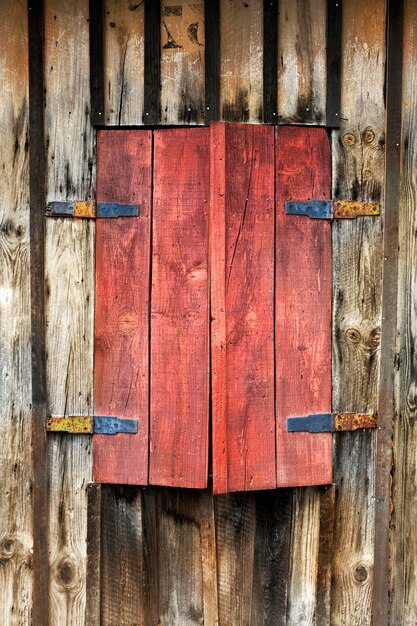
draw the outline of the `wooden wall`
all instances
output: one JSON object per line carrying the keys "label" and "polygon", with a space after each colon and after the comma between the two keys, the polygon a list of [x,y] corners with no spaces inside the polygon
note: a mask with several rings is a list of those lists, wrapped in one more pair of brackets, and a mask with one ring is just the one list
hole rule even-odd
{"label": "wooden wall", "polygon": [[[415,247],[417,188],[414,157],[417,150],[416,69],[417,65],[416,8],[414,0],[405,0],[402,159],[400,210],[399,293],[393,446],[390,582],[386,618],[372,620],[374,571],[375,529],[376,432],[337,433],[335,437],[334,486],[215,496],[208,492],[92,485],[91,438],[84,436],[49,434],[47,459],[49,520],[34,519],[34,495],[37,486],[31,442],[30,270],[29,254],[28,65],[28,12],[25,0],[0,0],[2,19],[0,25],[1,142],[0,147],[0,428],[0,623],[6,625],[31,624],[37,594],[32,565],[33,538],[42,522],[47,524],[48,551],[41,566],[49,572],[49,602],[39,623],[58,625],[207,625],[364,626],[369,625],[414,626],[417,622],[416,448],[416,307],[417,291]],[[89,0],[44,0],[44,58],[46,182],[45,200],[81,200],[95,197],[96,133],[90,122],[89,53]],[[386,0],[343,0],[341,128],[331,132],[334,198],[384,201],[386,26]],[[61,219],[45,222],[45,298],[48,413],[62,415],[93,414],[94,221]],[[365,219],[333,223],[333,409],[371,412],[377,407],[383,264],[382,221]],[[277,119],[281,123],[326,124],[326,0],[281,0],[278,21]],[[203,3],[161,0],[161,124],[205,124],[205,28]],[[262,121],[263,1],[220,0],[220,118],[251,123]],[[104,121],[108,126],[141,125],[144,119],[144,1],[105,0],[104,37],[105,80]]]}

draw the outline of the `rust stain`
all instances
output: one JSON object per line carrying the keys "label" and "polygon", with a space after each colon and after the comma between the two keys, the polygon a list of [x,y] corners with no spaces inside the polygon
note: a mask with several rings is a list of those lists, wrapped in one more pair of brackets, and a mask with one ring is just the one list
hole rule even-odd
{"label": "rust stain", "polygon": [[96,214],[95,213],[95,209],[93,201],[78,201],[74,203],[74,217],[90,218],[94,218]]}
{"label": "rust stain", "polygon": [[334,426],[336,431],[353,431],[359,429],[377,428],[377,415],[374,413],[369,414],[351,413],[336,413],[334,419]]}
{"label": "rust stain", "polygon": [[333,216],[337,219],[350,219],[362,216],[378,216],[381,212],[381,208],[379,203],[370,203],[347,200],[338,200],[333,202]]}
{"label": "rust stain", "polygon": [[69,416],[67,417],[49,417],[46,423],[46,430],[49,432],[59,432],[80,433],[91,434],[93,431],[93,416]]}

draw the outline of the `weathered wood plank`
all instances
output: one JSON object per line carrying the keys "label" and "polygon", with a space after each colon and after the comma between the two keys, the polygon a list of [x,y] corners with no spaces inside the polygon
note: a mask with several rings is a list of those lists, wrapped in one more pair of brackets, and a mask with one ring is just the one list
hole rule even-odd
{"label": "weathered wood plank", "polygon": [[218,600],[219,624],[242,626],[249,625],[252,607],[253,572],[256,522],[255,493],[238,493],[218,496],[214,496],[218,584]]}
{"label": "weathered wood plank", "polygon": [[220,108],[221,120],[235,122],[255,122],[262,121],[262,102],[263,98],[262,79],[262,64],[263,44],[262,40],[263,26],[263,5],[262,0],[248,0],[244,3],[240,0],[220,0]]}
{"label": "weathered wood plank", "polygon": [[94,375],[95,414],[138,419],[138,434],[94,435],[94,478],[100,482],[124,484],[148,484],[149,384],[149,295],[150,273],[150,220],[152,173],[152,131],[116,131],[99,131],[97,154],[98,165],[97,182],[97,200],[101,202],[139,203],[139,216],[99,219],[96,226],[96,285]]}
{"label": "weathered wood plank", "polygon": [[[379,219],[360,218],[356,220],[341,220],[333,224],[333,410],[369,412],[375,410],[378,372],[381,296],[381,224]],[[333,134],[334,197],[339,198],[382,201],[384,158],[384,103],[385,3],[381,0],[366,6],[358,0],[345,0],[343,4],[342,61],[342,128]],[[332,622],[336,626],[347,624],[364,626],[371,623],[373,550],[374,546],[374,497],[375,434],[368,432],[356,432],[337,437],[334,460],[334,480],[337,486],[335,521],[332,602]]]}
{"label": "weathered wood plank", "polygon": [[153,236],[152,259],[151,332],[150,461],[149,484],[203,488],[207,485],[208,447],[209,348],[208,291],[208,253],[209,129],[154,131]]}
{"label": "weathered wood plank", "polygon": [[27,139],[28,121],[28,48],[27,5],[24,1],[6,0],[2,5],[2,18],[0,26],[0,56],[2,60],[0,79],[2,98],[0,109],[0,124],[2,131],[0,150],[0,374],[1,383],[0,404],[1,423],[0,432],[0,467],[2,486],[0,493],[1,516],[0,523],[0,622],[6,626],[30,623],[31,618],[33,585],[31,565],[32,537],[32,456],[30,451],[31,433],[31,387],[29,233],[29,165]]}
{"label": "weathered wood plank", "polygon": [[[213,412],[213,458],[214,492],[249,490],[275,487],[275,461],[274,363],[273,345],[274,339],[274,130],[268,126],[224,125],[220,123],[212,125],[211,140],[213,147],[211,165],[210,244],[212,305],[212,354],[214,389],[212,402]],[[218,391],[218,377],[226,375],[226,390]],[[216,189],[225,169],[225,186],[218,197]],[[221,318],[225,314],[224,335],[220,337]],[[224,257],[224,273],[218,266]],[[226,438],[225,447],[222,440],[225,433]]]}
{"label": "weathered wood plank", "polygon": [[332,479],[332,440],[330,434],[291,433],[287,431],[287,417],[330,412],[331,402],[331,237],[330,222],[285,214],[285,201],[327,198],[330,193],[330,150],[326,132],[322,129],[279,127],[277,131],[276,158],[276,191],[277,195],[276,248],[276,406],[277,486],[305,486],[330,483]]}
{"label": "weathered wood plank", "polygon": [[278,44],[279,48],[278,59],[278,112],[280,122],[290,123],[319,124],[325,124],[326,93],[326,0],[280,0],[279,9]]}
{"label": "weathered wood plank", "polygon": [[127,626],[144,624],[143,589],[143,557],[142,548],[143,544],[141,506],[141,491],[135,487],[102,485],[101,508],[101,617],[100,626]]}
{"label": "weathered wood plank", "polygon": [[186,626],[217,623],[217,589],[215,535],[214,522],[213,497],[208,491],[187,491],[176,489],[157,489],[156,494],[156,505],[158,513],[156,531],[156,551],[158,562],[158,587],[159,593],[158,624],[180,624]]}
{"label": "weathered wood plank", "polygon": [[[48,408],[51,414],[72,415],[92,413],[94,261],[94,224],[86,221],[59,219],[47,221],[45,270],[46,274],[46,324]],[[90,97],[89,74],[88,0],[80,0],[67,4],[54,0],[45,0],[45,86],[46,92],[45,129],[47,152],[47,201],[91,198],[94,175],[94,133],[89,122],[89,105]],[[51,600],[50,623],[83,623],[85,607],[87,506],[86,491],[87,483],[91,478],[91,440],[81,436],[50,435],[49,442],[50,522],[49,535],[49,562],[51,569],[50,593]]]}
{"label": "weathered wood plank", "polygon": [[205,50],[204,5],[202,0],[198,3],[192,3],[181,0],[162,0],[161,7],[161,99],[162,123],[173,124],[204,124],[205,74],[204,64]]}
{"label": "weathered wood plank", "polygon": [[417,18],[417,4],[411,0],[406,0],[404,7],[403,106],[402,139],[401,143],[402,157],[401,195],[399,208],[400,214],[399,277],[398,292],[398,316],[397,325],[399,337],[395,391],[395,409],[393,450],[392,487],[393,506],[391,528],[391,543],[390,626],[411,626],[417,623],[417,590],[416,586],[417,532],[415,509],[417,501],[416,456],[417,437],[415,392],[416,378],[416,337],[417,255],[415,235],[417,226],[416,200],[417,180],[415,162],[417,151],[417,110],[416,103],[417,91],[416,74],[417,52],[417,32],[413,26]]}
{"label": "weathered wood plank", "polygon": [[97,483],[89,483],[87,491],[88,498],[87,525],[87,568],[86,572],[87,578],[86,594],[85,623],[86,626],[100,626],[101,604],[101,549],[102,545],[101,522],[101,485]]}
{"label": "weathered wood plank", "polygon": [[135,2],[112,0],[105,0],[104,48],[105,80],[105,123],[109,125],[140,125],[142,120],[144,101],[144,2]]}

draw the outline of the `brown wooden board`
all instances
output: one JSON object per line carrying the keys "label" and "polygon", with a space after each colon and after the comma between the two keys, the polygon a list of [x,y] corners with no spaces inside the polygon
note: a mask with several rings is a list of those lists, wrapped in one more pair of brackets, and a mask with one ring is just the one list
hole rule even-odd
{"label": "brown wooden board", "polygon": [[332,443],[331,434],[287,433],[287,417],[330,412],[331,406],[331,236],[330,222],[285,214],[285,201],[330,198],[330,149],[325,129],[317,129],[277,127],[276,165],[277,222],[276,233],[276,391],[277,437],[277,486],[298,486],[330,483],[332,478]]}
{"label": "brown wooden board", "polygon": [[211,128],[211,173],[210,230],[212,342],[213,487],[215,493],[275,487],[274,342],[274,134],[272,127],[214,123]]}
{"label": "brown wooden board", "polygon": [[208,451],[209,372],[208,276],[208,245],[209,129],[176,130],[154,131],[153,221],[151,321],[150,446],[150,472],[149,479],[151,484],[204,488],[207,483]]}
{"label": "brown wooden board", "polygon": [[138,419],[138,434],[94,435],[94,476],[96,481],[125,484],[148,484],[148,369],[150,249],[150,222],[152,147],[151,131],[100,131],[98,135],[98,165],[97,200],[104,202],[139,203],[139,217],[106,218],[97,220],[96,253],[95,363],[94,372],[95,402],[95,414]]}

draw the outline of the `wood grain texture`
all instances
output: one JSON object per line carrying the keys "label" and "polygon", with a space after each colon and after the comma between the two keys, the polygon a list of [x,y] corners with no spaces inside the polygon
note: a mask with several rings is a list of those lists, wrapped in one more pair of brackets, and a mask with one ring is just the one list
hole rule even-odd
{"label": "wood grain texture", "polygon": [[[274,356],[273,352],[274,334],[274,130],[265,126],[225,125],[219,123],[211,126],[212,159],[211,164],[211,179],[210,230],[213,391],[212,403],[213,423],[213,488],[215,493],[275,487],[275,467]],[[225,171],[224,188],[217,187]],[[225,387],[219,387],[221,377],[225,377]]]}
{"label": "wood grain texture", "polygon": [[123,484],[148,484],[149,382],[149,295],[150,273],[150,221],[152,170],[152,131],[98,131],[98,156],[97,199],[104,202],[139,203],[139,217],[98,219],[96,227],[96,286],[94,372],[95,414],[138,419],[138,434],[94,435],[94,476],[96,481]]}
{"label": "wood grain texture", "polygon": [[143,555],[142,551],[143,545],[141,503],[141,491],[136,487],[103,485],[101,500],[101,605],[100,626],[128,626],[144,624],[143,592]]}
{"label": "wood grain texture", "polygon": [[253,582],[253,566],[255,543],[256,520],[255,513],[255,493],[238,493],[222,495],[214,497],[218,583],[218,600],[219,624],[242,626],[250,623]]}
{"label": "wood grain texture", "polygon": [[144,2],[132,2],[128,0],[105,0],[104,47],[105,82],[104,99],[104,118],[106,125],[140,125],[142,122],[144,94]]}
{"label": "wood grain texture", "polygon": [[149,484],[203,488],[207,485],[208,445],[209,350],[208,291],[208,253],[209,129],[190,130],[154,131],[154,166],[151,331],[150,466]]}
{"label": "wood grain texture", "polygon": [[330,222],[285,214],[285,201],[290,199],[327,198],[330,193],[330,151],[326,132],[321,129],[277,127],[276,164],[277,221],[276,234],[276,354],[277,486],[299,486],[331,483],[332,477],[332,442],[330,434],[287,433],[287,417],[330,412],[331,404],[331,245]]}
{"label": "wood grain texture", "polygon": [[417,50],[417,34],[413,25],[417,17],[417,5],[408,0],[404,4],[403,108],[402,141],[402,163],[400,209],[400,227],[398,305],[398,333],[399,339],[395,383],[395,409],[393,450],[392,493],[391,551],[390,626],[411,626],[417,622],[416,564],[417,546],[417,532],[415,512],[417,497],[416,464],[416,447],[417,443],[415,390],[416,380],[416,310],[415,306],[417,282],[416,269],[416,198],[417,180],[415,166],[417,145],[416,72]]}
{"label": "wood grain texture", "polygon": [[[356,220],[343,220],[333,223],[333,246],[333,411],[373,412],[376,408],[379,353],[381,292],[381,219],[360,218]],[[384,158],[384,110],[385,2],[377,1],[370,8],[357,0],[346,0],[343,4],[342,61],[342,128],[333,133],[334,198],[382,201]],[[333,564],[332,619],[335,626],[347,624],[364,626],[371,623],[374,508],[374,489],[375,433],[358,432],[336,437],[334,461],[334,479],[337,483]]]}
{"label": "wood grain texture", "polygon": [[2,129],[2,140],[0,148],[0,374],[1,383],[0,404],[1,421],[0,468],[2,479],[0,502],[2,512],[0,524],[0,623],[10,626],[30,622],[33,584],[31,567],[32,551],[32,494],[33,478],[31,446],[31,362],[30,338],[31,334],[30,302],[29,243],[29,165],[27,140],[28,118],[28,48],[27,7],[26,2],[7,0],[2,4],[2,18],[0,28],[0,52],[1,62],[0,83],[3,94],[0,109],[0,125]]}
{"label": "wood grain texture", "polygon": [[325,124],[326,94],[326,11],[327,3],[323,0],[281,0],[279,7],[278,48],[278,114],[280,122],[290,123],[319,124]]}
{"label": "wood grain texture", "polygon": [[[94,224],[90,222],[59,219],[47,221],[45,269],[46,275],[46,324],[48,408],[51,414],[64,415],[91,414],[93,405],[92,376],[93,372]],[[89,121],[90,88],[89,81],[88,0],[78,0],[70,4],[63,4],[57,0],[46,0],[45,5],[45,131],[47,151],[47,200],[83,200],[91,197],[94,174],[94,133]],[[50,527],[49,531],[50,601],[50,622],[59,624],[82,623],[85,610],[87,510],[86,486],[91,477],[91,439],[79,436],[52,435],[49,439]]]}
{"label": "wood grain texture", "polygon": [[263,97],[262,82],[262,62],[263,44],[262,40],[263,26],[263,5],[262,0],[249,0],[245,2],[238,0],[220,0],[220,108],[221,120],[232,122],[257,122],[262,120],[262,101]]}
{"label": "wood grain texture", "polygon": [[173,124],[204,124],[205,80],[205,69],[204,65],[205,49],[204,2],[192,3],[181,0],[163,0],[161,4],[161,99],[162,123]]}

